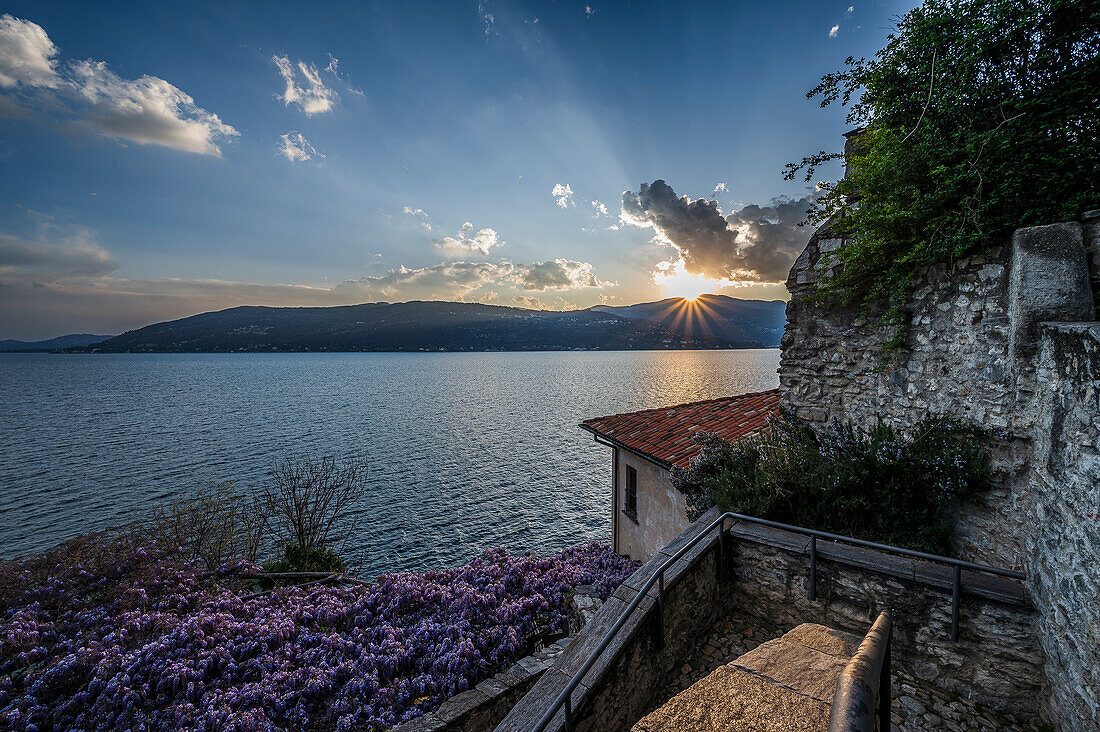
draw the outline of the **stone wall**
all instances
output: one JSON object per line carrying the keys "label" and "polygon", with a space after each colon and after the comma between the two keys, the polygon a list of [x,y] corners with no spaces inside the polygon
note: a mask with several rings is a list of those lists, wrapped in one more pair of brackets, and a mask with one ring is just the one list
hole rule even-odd
{"label": "stone wall", "polygon": [[1064,722],[1065,729],[1100,729],[1100,574],[1097,570],[1097,557],[1100,550],[1100,323],[1044,325],[1037,371],[1037,425],[1033,468],[1029,473],[1033,498],[1027,523],[1042,530],[1028,533],[1028,568],[1033,580],[1035,602],[1042,612],[1041,639],[1047,658],[1053,717]]}
{"label": "stone wall", "polygon": [[1043,655],[1036,632],[1037,615],[1020,582],[963,571],[959,642],[951,641],[951,570],[945,566],[855,547],[819,541],[817,546],[816,599],[809,599],[809,538],[797,534],[764,528],[737,526],[730,543],[735,579],[728,585],[729,603],[739,610],[788,627],[809,621],[862,636],[881,610],[889,609],[894,619],[893,655],[895,670],[993,709],[1033,719],[1039,715],[1044,697]]}
{"label": "stone wall", "polygon": [[835,265],[822,256],[846,244],[824,228],[814,235],[793,268],[787,285],[791,292],[780,370],[783,407],[819,427],[835,419],[866,425],[880,419],[905,431],[926,415],[947,416],[999,431],[991,452],[999,480],[992,491],[960,509],[954,519],[956,551],[964,558],[1025,571],[1042,619],[1037,626],[1047,658],[1047,679],[1051,686],[1050,716],[1063,729],[1093,729],[1097,724],[1097,627],[1100,622],[1100,586],[1088,568],[1100,549],[1097,531],[1099,468],[1096,458],[1098,427],[1096,342],[1093,286],[1100,286],[1100,217],[1090,211],[1081,221],[1018,230],[1010,241],[949,265],[936,265],[920,273],[909,309],[911,319],[902,348],[884,355],[883,347],[894,331],[877,325],[881,310],[842,308],[810,298],[816,281],[830,276]]}
{"label": "stone wall", "polygon": [[[693,650],[697,639],[705,636],[721,611],[723,594],[719,590],[716,572],[717,531],[713,531],[665,572],[664,626],[658,642],[656,605],[657,587],[653,587],[571,695],[577,732],[625,730],[664,700],[660,696],[673,673]],[[497,727],[497,732],[530,732],[594,650],[653,573],[720,514],[713,508],[630,577],[605,604],[554,665]],[[564,715],[560,710],[547,730],[558,732],[564,729]]]}
{"label": "stone wall", "polygon": [[[899,670],[997,710],[1035,716],[1042,693],[1041,653],[1034,628],[1036,615],[1020,583],[964,573],[960,643],[950,641],[950,572],[946,568],[856,548],[819,543],[818,598],[808,599],[808,538],[753,526],[738,526],[727,535],[721,580],[717,563],[720,544],[714,531],[668,570],[663,601],[663,632],[657,641],[654,587],[584,677],[572,696],[576,730],[625,730],[663,702],[668,683],[698,651],[696,645],[724,615],[736,609],[790,628],[809,621],[863,635],[882,608],[892,608],[897,626],[893,655]],[[529,732],[579,669],[655,570],[719,515],[713,508],[627,581],[504,720],[497,732]],[[558,732],[564,728],[561,712],[547,729]]]}

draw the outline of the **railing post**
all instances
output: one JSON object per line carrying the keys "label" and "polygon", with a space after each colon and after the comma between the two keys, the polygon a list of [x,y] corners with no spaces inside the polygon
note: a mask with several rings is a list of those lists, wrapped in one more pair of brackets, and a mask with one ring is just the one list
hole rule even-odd
{"label": "railing post", "polygon": [[816,570],[817,548],[817,539],[816,535],[811,535],[810,542],[810,572],[809,576],[810,592],[810,597],[811,601],[816,601],[817,594],[816,591]]}
{"label": "railing post", "polygon": [[953,642],[958,642],[959,632],[960,599],[961,591],[961,567],[956,564],[953,568],[952,603],[952,611],[951,638]]}
{"label": "railing post", "polygon": [[664,642],[663,594],[664,590],[664,575],[663,569],[658,572],[658,591],[656,607],[657,612],[655,626],[655,644],[658,649],[662,649]]}
{"label": "railing post", "polygon": [[716,564],[716,580],[719,584],[724,578],[725,572],[725,543],[724,518],[721,518],[719,524],[718,558]]}

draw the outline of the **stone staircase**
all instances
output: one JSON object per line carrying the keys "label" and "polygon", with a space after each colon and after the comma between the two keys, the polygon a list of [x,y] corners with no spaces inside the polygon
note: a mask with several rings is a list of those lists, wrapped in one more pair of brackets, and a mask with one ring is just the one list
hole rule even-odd
{"label": "stone staircase", "polygon": [[718,732],[723,731],[766,732],[825,732],[828,728],[832,699],[841,673],[859,646],[861,637],[808,623],[798,626],[781,637],[767,642],[714,671],[677,695],[633,725],[633,732]]}

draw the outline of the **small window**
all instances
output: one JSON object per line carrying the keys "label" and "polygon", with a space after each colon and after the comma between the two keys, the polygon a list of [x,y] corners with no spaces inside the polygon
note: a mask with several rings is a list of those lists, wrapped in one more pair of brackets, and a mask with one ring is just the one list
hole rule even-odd
{"label": "small window", "polygon": [[630,466],[626,466],[626,483],[624,499],[624,512],[633,517],[637,517],[637,473],[636,469]]}

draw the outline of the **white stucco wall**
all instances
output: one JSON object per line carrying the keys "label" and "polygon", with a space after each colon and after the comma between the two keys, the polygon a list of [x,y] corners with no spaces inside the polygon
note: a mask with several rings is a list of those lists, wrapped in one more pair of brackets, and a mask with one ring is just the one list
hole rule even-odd
{"label": "white stucco wall", "polygon": [[[615,523],[617,527],[616,548],[619,553],[640,561],[646,561],[654,556],[666,545],[678,536],[689,524],[686,513],[686,503],[683,494],[673,488],[669,471],[620,448],[616,448],[618,455],[618,474],[615,481],[616,490]],[[637,472],[637,523],[624,513],[627,466],[633,467]]]}

